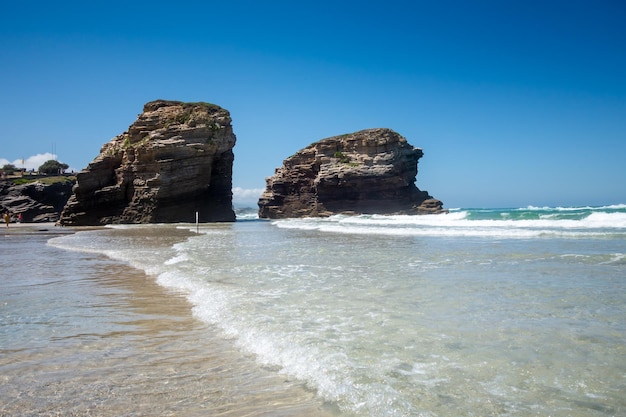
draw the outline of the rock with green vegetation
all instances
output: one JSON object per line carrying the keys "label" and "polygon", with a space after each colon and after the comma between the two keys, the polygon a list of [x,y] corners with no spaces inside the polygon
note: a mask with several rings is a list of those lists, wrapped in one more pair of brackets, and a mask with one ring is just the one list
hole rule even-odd
{"label": "rock with green vegetation", "polygon": [[418,160],[423,156],[422,150],[411,146],[404,137],[389,129],[378,128],[359,131],[354,133],[327,138],[314,143],[285,160],[282,167],[277,169],[274,175],[266,180],[266,188],[259,201],[259,218],[322,217],[340,213],[357,214],[431,214],[445,212],[442,202],[431,197],[428,192],[419,190],[415,184]]}
{"label": "rock with green vegetation", "polygon": [[228,111],[216,105],[207,103],[188,103],[177,101],[156,100],[146,104],[137,119],[127,130],[104,145],[99,154],[82,172],[78,173],[74,193],[63,210],[59,224],[69,226],[88,225],[193,222],[197,211],[200,222],[235,221],[235,215],[232,206],[232,179],[233,149],[236,139],[231,126],[231,118]]}
{"label": "rock with green vegetation", "polygon": [[60,217],[61,211],[72,194],[72,190],[76,178],[72,176],[53,176],[37,178],[26,177],[3,180],[0,183],[0,204],[2,212],[9,212],[14,221],[21,215],[22,222],[32,222],[36,223],[47,222],[56,222]]}

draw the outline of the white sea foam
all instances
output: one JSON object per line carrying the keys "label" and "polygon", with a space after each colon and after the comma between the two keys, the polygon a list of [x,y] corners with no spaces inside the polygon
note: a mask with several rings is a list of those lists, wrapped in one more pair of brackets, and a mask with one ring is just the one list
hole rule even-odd
{"label": "white sea foam", "polygon": [[176,256],[165,261],[165,265],[173,265],[178,263],[187,261],[189,259],[187,255],[185,254],[181,254],[177,256]]}
{"label": "white sea foam", "polygon": [[587,217],[581,220],[585,227],[600,228],[612,228],[621,229],[626,228],[626,213],[622,212],[611,213],[601,212],[593,212]]}
{"label": "white sea foam", "polygon": [[621,210],[626,209],[626,204],[613,204],[615,205],[597,206],[559,206],[555,207],[545,206],[540,207],[531,205],[524,208],[517,208],[513,210],[520,211],[543,211],[547,210],[562,211],[572,211],[595,210],[599,211],[610,210]]}
{"label": "white sea foam", "polygon": [[554,213],[544,215],[534,219],[517,219],[506,216],[490,219],[469,219],[469,211],[459,211],[453,213],[429,216],[379,215],[368,215],[352,216],[338,215],[327,218],[315,218],[276,220],[271,223],[280,228],[311,230],[317,230],[325,232],[360,234],[379,234],[401,236],[458,236],[516,238],[526,238],[546,236],[579,237],[602,237],[626,233],[626,212],[592,212],[585,217],[578,219],[563,218]]}

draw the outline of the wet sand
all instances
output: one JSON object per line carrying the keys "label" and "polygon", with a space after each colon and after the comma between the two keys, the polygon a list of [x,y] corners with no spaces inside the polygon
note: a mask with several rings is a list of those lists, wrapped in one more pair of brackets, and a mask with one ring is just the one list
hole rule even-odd
{"label": "wet sand", "polygon": [[[3,316],[0,331],[0,416],[326,416],[334,413],[300,382],[259,367],[251,356],[244,356],[227,340],[221,339],[212,328],[192,316],[191,307],[182,294],[173,293],[156,284],[153,277],[100,255],[66,251],[45,245],[50,234],[73,233],[72,229],[58,228],[51,224],[12,224],[0,237],[2,252],[3,287],[0,291],[0,312]],[[32,258],[50,259],[42,269]]]}
{"label": "wet sand", "polygon": [[57,226],[53,222],[37,223],[21,223],[13,222],[7,227],[5,222],[1,222],[1,234],[28,233],[39,233],[43,232],[58,233],[72,233],[76,230],[80,230],[80,228],[75,229],[73,228],[68,228]]}

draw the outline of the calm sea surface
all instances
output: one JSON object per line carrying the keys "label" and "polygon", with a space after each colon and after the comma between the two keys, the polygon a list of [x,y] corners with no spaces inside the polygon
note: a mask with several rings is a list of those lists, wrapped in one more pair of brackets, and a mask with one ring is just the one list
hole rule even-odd
{"label": "calm sea surface", "polygon": [[605,207],[456,210],[441,216],[336,216],[326,219],[260,221],[242,213],[235,224],[125,226],[52,236],[44,232],[0,235],[2,277],[0,296],[0,415],[27,415],[436,416],[626,416],[626,205]]}

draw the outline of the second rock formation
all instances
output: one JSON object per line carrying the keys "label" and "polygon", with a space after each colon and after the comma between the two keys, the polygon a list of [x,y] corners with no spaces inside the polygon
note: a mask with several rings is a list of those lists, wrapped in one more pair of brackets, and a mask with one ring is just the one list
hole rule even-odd
{"label": "second rock formation", "polygon": [[378,128],[359,131],[354,133],[327,138],[314,143],[285,160],[282,167],[277,169],[274,175],[266,180],[266,188],[258,203],[260,218],[322,217],[340,213],[361,214],[431,214],[445,212],[442,202],[431,197],[428,192],[419,190],[415,184],[418,160],[423,156],[422,150],[411,146],[406,139],[391,129]]}

